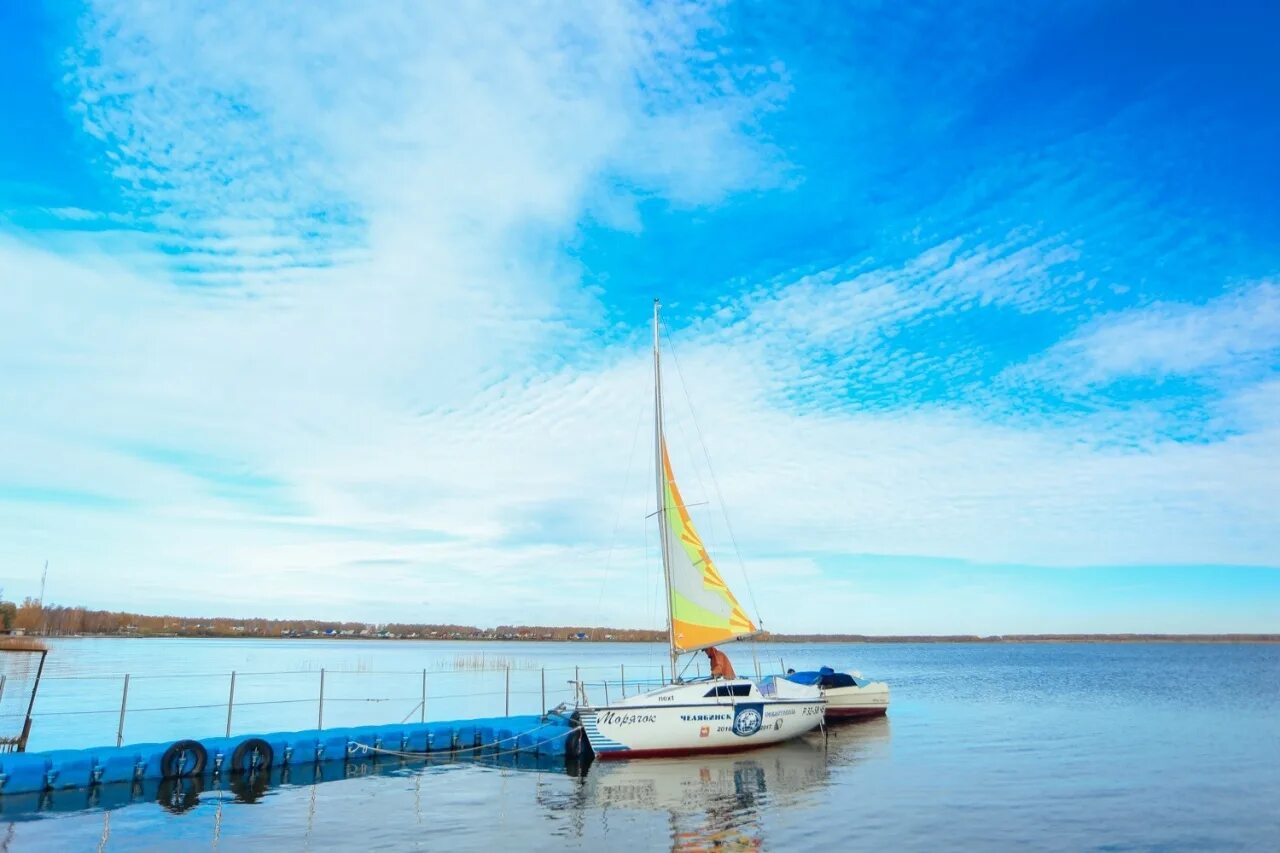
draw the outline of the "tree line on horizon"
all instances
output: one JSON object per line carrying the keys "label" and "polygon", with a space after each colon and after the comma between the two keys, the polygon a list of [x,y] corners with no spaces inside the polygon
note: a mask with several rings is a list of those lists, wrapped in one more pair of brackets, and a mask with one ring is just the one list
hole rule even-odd
{"label": "tree line on horizon", "polygon": [[[663,642],[668,638],[665,630],[616,628],[597,626],[549,626],[503,625],[492,628],[453,624],[388,622],[384,623],[327,620],[212,617],[189,617],[88,609],[82,606],[43,605],[31,596],[18,603],[0,600],[0,629],[7,633],[52,636],[96,635],[226,637],[290,637],[319,636],[442,639],[581,640],[632,642]],[[1280,634],[1247,634],[1241,633],[1168,635],[1148,633],[1088,634],[920,635],[882,636],[838,633],[775,634],[766,632],[759,638],[765,642],[807,643],[830,642],[862,643],[911,642],[929,643],[1072,642],[1099,640],[1122,642],[1177,640],[1228,642],[1280,642]]]}
{"label": "tree line on horizon", "polygon": [[389,622],[385,623],[307,619],[289,619],[213,617],[189,617],[169,615],[151,615],[121,611],[94,610],[81,606],[43,605],[34,597],[25,597],[22,602],[0,601],[0,624],[6,632],[36,635],[64,636],[84,634],[98,635],[235,637],[327,636],[448,638],[571,639],[630,641],[656,641],[665,639],[666,631],[585,626],[543,626],[501,625],[491,629],[455,624]]}

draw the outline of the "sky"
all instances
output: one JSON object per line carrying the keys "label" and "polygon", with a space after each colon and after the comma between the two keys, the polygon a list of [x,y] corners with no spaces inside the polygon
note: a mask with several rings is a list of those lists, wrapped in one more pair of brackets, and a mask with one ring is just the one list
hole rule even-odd
{"label": "sky", "polygon": [[771,631],[868,633],[1280,632],[1280,84],[1272,49],[1280,11],[1261,3],[1075,3],[1014,9],[999,3],[344,3],[168,2],[0,3],[0,583],[8,600],[36,594],[48,560],[47,602],[156,613],[482,624],[663,625],[652,474],[651,301],[663,300],[668,436],[675,469],[704,539],[748,609]]}

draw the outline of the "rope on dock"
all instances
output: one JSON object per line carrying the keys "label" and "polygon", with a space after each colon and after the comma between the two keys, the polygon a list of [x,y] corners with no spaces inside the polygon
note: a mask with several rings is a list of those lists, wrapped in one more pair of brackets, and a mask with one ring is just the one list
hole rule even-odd
{"label": "rope on dock", "polygon": [[[539,727],[505,738],[482,745],[469,747],[460,747],[449,751],[453,753],[479,752],[496,747],[500,744],[518,740],[522,737],[556,725],[552,723],[545,723]],[[397,751],[351,741],[348,745],[349,750],[367,753],[372,752],[400,757],[417,758],[440,753],[412,752]],[[542,744],[553,742],[558,739],[566,737],[575,729],[567,729],[566,731],[540,742]]]}

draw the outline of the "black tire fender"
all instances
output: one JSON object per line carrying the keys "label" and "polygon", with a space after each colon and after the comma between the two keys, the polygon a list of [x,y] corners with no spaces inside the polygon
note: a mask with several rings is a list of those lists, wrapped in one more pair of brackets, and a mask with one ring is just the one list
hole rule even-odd
{"label": "black tire fender", "polygon": [[202,776],[207,760],[207,750],[197,741],[188,739],[175,742],[162,754],[160,765],[162,777],[168,779]]}
{"label": "black tire fender", "polygon": [[[232,753],[229,768],[231,773],[260,772],[268,772],[273,765],[274,751],[270,744],[261,738],[249,738],[239,744]],[[252,759],[255,752],[258,757],[257,765],[252,765]]]}
{"label": "black tire fender", "polygon": [[566,737],[565,746],[566,757],[576,761],[583,758],[585,754],[591,751],[587,741],[585,731],[582,727],[579,713],[575,711],[569,719],[570,731]]}
{"label": "black tire fender", "polygon": [[268,779],[266,774],[257,772],[249,774],[235,774],[230,781],[230,788],[237,802],[253,804],[261,800],[268,787]]}
{"label": "black tire fender", "polygon": [[162,808],[174,814],[181,814],[189,811],[199,805],[199,796],[204,788],[203,778],[196,776],[178,777],[166,778],[159,783],[157,791],[157,801]]}

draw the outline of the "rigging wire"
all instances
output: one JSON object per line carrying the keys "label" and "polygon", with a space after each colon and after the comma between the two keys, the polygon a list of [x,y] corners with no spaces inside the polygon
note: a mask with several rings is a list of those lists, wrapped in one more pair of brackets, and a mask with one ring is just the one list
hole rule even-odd
{"label": "rigging wire", "polygon": [[758,629],[763,631],[764,626],[740,549],[725,507],[723,496],[700,427],[696,412],[689,396],[687,387],[680,367],[678,355],[673,341],[665,323],[660,323],[661,328],[666,332],[666,338],[676,370],[691,416],[707,465],[730,539],[745,583],[752,607],[756,615]]}
{"label": "rigging wire", "polygon": [[[700,532],[702,541],[710,554],[719,551],[720,543],[714,513],[700,514],[697,526]],[[695,458],[674,460],[676,452],[672,447],[668,447],[668,452],[673,458],[673,467],[679,460],[681,469],[691,480],[696,481],[700,495],[710,495],[703,478],[701,466],[694,464]],[[692,447],[693,442],[689,440],[685,427],[683,418],[668,419],[667,427],[674,426],[680,437],[680,447]],[[692,416],[692,407],[687,389],[677,363],[677,376],[680,381],[681,389]],[[689,510],[694,507],[709,504],[707,500],[688,502],[689,495],[681,495],[685,498],[682,508]],[[660,326],[673,358],[675,353],[666,324],[660,320]],[[697,437],[701,441],[700,432]],[[685,460],[690,463],[686,467]],[[721,511],[723,515],[723,505]]]}

